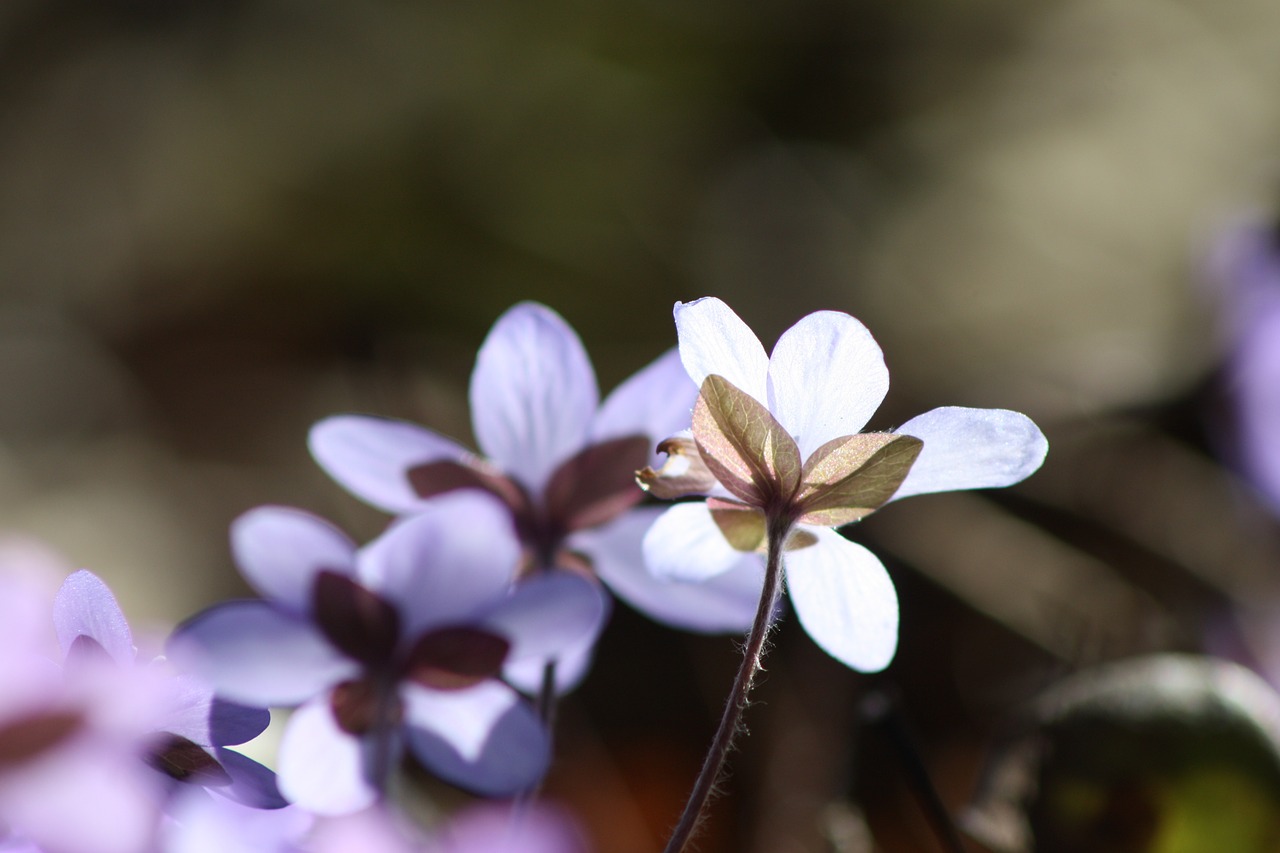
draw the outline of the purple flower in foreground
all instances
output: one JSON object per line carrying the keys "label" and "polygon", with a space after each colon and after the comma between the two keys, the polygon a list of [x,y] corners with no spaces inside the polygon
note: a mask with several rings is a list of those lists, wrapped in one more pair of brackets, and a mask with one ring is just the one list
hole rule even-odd
{"label": "purple flower in foreground", "polygon": [[376,800],[405,745],[420,761],[444,779],[486,795],[506,795],[525,789],[540,778],[549,760],[547,734],[531,708],[498,677],[522,661],[547,659],[598,628],[603,606],[593,585],[579,576],[558,573],[511,586],[521,553],[504,508],[488,495],[468,493],[442,497],[361,549],[329,523],[299,510],[266,506],[242,515],[232,527],[232,547],[244,577],[266,600],[233,602],[213,607],[180,626],[169,646],[172,658],[206,677],[221,694],[235,700],[270,706],[298,706],[284,733],[279,756],[279,783],[287,799],[322,815],[361,810]]}
{"label": "purple flower in foreground", "polygon": [[[577,335],[560,316],[544,306],[525,302],[500,316],[480,349],[469,389],[475,437],[486,458],[478,457],[454,441],[414,424],[359,415],[341,415],[322,420],[311,429],[310,446],[315,459],[333,478],[358,497],[387,512],[405,515],[423,510],[435,496],[464,488],[484,490],[500,498],[513,520],[521,542],[525,575],[551,568],[590,571],[622,599],[658,621],[688,629],[711,632],[742,631],[750,624],[761,580],[761,568],[751,563],[700,584],[657,580],[644,569],[639,543],[661,510],[635,506],[644,496],[634,483],[634,471],[655,461],[655,442],[686,427],[697,391],[672,350],[627,380],[600,403],[594,370]],[[592,638],[586,639],[571,660],[561,659],[556,679],[563,688],[582,674]],[[515,675],[523,687],[537,686],[540,667]]]}
{"label": "purple flower in foreground", "polygon": [[[186,673],[163,676],[162,661],[150,665],[157,694],[146,724],[145,762],[171,784],[196,785],[255,808],[280,808],[286,804],[276,788],[274,773],[259,763],[226,747],[242,744],[263,733],[270,721],[269,711],[220,700],[208,685]],[[94,574],[83,569],[66,578],[53,602],[54,622],[69,679],[82,675],[86,666],[113,665],[129,670],[137,666],[133,637],[127,621],[110,589]]]}
{"label": "purple flower in foreground", "polygon": [[819,646],[846,665],[866,672],[881,669],[891,661],[897,642],[898,608],[894,586],[876,556],[830,529],[860,519],[888,501],[920,493],[1011,485],[1037,470],[1048,448],[1041,431],[1026,416],[1006,410],[939,408],[914,418],[892,433],[859,433],[887,393],[888,375],[880,348],[860,321],[839,312],[810,313],[782,335],[770,357],[750,329],[719,299],[707,298],[675,307],[681,357],[689,375],[701,388],[690,437],[678,436],[663,444],[670,457],[661,471],[645,470],[640,479],[660,498],[705,493],[709,501],[674,505],[652,526],[644,541],[645,560],[659,577],[696,581],[760,562],[768,525],[780,523],[790,534],[783,557],[788,591],[802,625]]}

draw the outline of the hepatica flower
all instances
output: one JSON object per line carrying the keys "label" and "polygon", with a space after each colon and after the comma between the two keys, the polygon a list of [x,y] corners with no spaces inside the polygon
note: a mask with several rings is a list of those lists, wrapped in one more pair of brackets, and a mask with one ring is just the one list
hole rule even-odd
{"label": "hepatica flower", "polygon": [[870,551],[840,536],[833,528],[861,519],[889,501],[924,492],[1010,485],[1038,469],[1048,448],[1042,433],[1027,417],[1012,411],[950,407],[931,410],[891,432],[860,433],[887,393],[888,375],[880,348],[863,324],[843,312],[811,313],[784,333],[769,356],[749,328],[719,299],[707,298],[675,307],[680,355],[689,375],[702,388],[693,412],[692,433],[663,442],[669,458],[661,470],[642,470],[640,480],[659,498],[705,493],[708,501],[673,505],[649,530],[643,546],[650,569],[660,577],[691,581],[712,578],[750,558],[759,563],[772,529],[785,539],[783,560],[790,597],[804,628],[825,651],[854,669],[873,671],[886,667],[896,650],[898,610],[894,588],[880,561]]}
{"label": "hepatica flower", "polygon": [[269,706],[298,706],[284,732],[279,755],[279,782],[286,798],[317,814],[341,814],[364,808],[378,799],[404,747],[442,778],[482,794],[505,795],[521,791],[539,780],[549,761],[547,734],[533,710],[501,680],[508,668],[527,660],[544,660],[598,628],[603,606],[592,583],[567,572],[511,585],[521,553],[504,508],[489,495],[466,493],[441,497],[361,549],[326,522],[300,510],[265,506],[241,516],[232,527],[232,545],[241,572],[265,600],[226,603],[199,614],[175,632],[170,656],[205,677],[230,699]]}
{"label": "hepatica flower", "polygon": [[[657,620],[680,627],[709,632],[745,630],[750,623],[760,584],[761,566],[749,563],[701,584],[657,580],[644,569],[639,543],[660,509],[635,506],[645,497],[634,481],[634,471],[657,460],[653,450],[660,439],[686,428],[697,391],[672,350],[627,380],[600,403],[593,367],[577,335],[559,315],[540,304],[518,303],[498,319],[478,353],[469,394],[475,436],[483,458],[450,439],[410,423],[358,415],[340,415],[320,421],[312,429],[309,446],[316,460],[333,478],[358,497],[387,512],[406,515],[422,511],[435,497],[461,489],[483,490],[499,498],[513,521],[521,543],[524,575],[555,569],[577,570],[597,576],[628,603]],[[582,670],[580,665],[558,672],[562,686]]]}

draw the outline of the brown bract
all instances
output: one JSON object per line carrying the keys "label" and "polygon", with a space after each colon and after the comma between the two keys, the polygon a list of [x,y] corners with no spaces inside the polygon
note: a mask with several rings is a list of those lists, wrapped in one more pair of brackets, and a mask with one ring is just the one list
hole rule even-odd
{"label": "brown bract", "polygon": [[[717,482],[737,500],[714,498],[707,500],[713,519],[735,550],[754,551],[763,547],[768,519],[833,528],[863,518],[888,501],[900,486],[924,445],[920,438],[890,433],[861,433],[832,439],[803,460],[795,440],[764,405],[718,374],[705,378],[693,412],[692,440],[676,438],[659,445],[670,457],[659,472],[649,468],[637,472],[638,481],[654,495],[669,498],[708,493]],[[793,533],[788,548],[803,547],[814,540]]]}
{"label": "brown bract", "polygon": [[522,486],[482,459],[428,462],[410,469],[406,476],[418,496],[428,498],[462,488],[479,488],[494,495],[510,508],[517,532],[526,551],[526,572],[554,567],[580,570],[583,558],[564,549],[563,540],[571,533],[603,524],[623,514],[644,497],[634,481],[634,471],[648,459],[649,438],[637,435],[613,439],[590,445],[561,464],[551,475],[539,501]]}

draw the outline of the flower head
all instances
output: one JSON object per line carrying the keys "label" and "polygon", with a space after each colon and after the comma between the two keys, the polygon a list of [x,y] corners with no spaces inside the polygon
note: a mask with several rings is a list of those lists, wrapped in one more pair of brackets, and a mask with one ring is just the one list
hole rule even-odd
{"label": "flower head", "polygon": [[925,492],[1011,485],[1039,468],[1048,447],[1041,432],[1026,416],[1010,411],[948,407],[925,413],[892,432],[860,433],[888,391],[888,373],[879,347],[862,323],[843,313],[827,311],[808,315],[782,335],[770,356],[747,326],[719,299],[707,298],[675,307],[682,363],[701,390],[694,409],[692,431],[662,443],[669,460],[660,470],[641,470],[639,480],[658,497],[708,494],[706,503],[681,503],[667,510],[646,535],[643,552],[652,571],[660,577],[691,581],[714,577],[749,560],[757,563],[771,523],[790,531],[785,543],[787,586],[801,622],[823,649],[852,668],[871,671],[886,667],[896,648],[898,614],[895,590],[878,558],[842,537],[831,529],[860,519],[891,500]]}
{"label": "flower head", "polygon": [[334,814],[358,810],[375,801],[404,745],[424,764],[445,779],[484,794],[511,794],[539,780],[549,759],[546,733],[533,711],[499,677],[521,661],[547,659],[599,627],[603,604],[593,584],[568,572],[534,579],[512,588],[520,551],[503,508],[489,495],[466,493],[442,497],[361,549],[326,522],[300,510],[265,506],[241,516],[232,529],[233,549],[244,576],[266,600],[227,603],[201,613],[181,627],[170,644],[171,656],[207,678],[229,698],[266,705],[297,706],[282,739],[279,766],[281,789],[288,799],[314,812]]}

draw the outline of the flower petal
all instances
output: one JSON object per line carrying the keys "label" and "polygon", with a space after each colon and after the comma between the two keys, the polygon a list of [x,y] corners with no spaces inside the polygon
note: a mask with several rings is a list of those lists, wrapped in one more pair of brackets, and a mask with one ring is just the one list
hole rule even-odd
{"label": "flower petal", "polygon": [[531,709],[513,690],[495,682],[488,682],[464,691],[446,693],[413,686],[402,689],[407,711],[407,736],[410,749],[421,762],[443,779],[485,796],[506,796],[527,789],[538,781],[546,771],[550,757],[549,739],[545,728]]}
{"label": "flower petal", "polygon": [[121,666],[133,666],[136,654],[129,625],[112,592],[102,580],[88,570],[79,570],[66,578],[53,601],[53,615],[56,632],[64,654],[69,654],[73,643],[78,636],[85,636],[95,641]]}
{"label": "flower petal", "polygon": [[577,334],[559,315],[544,306],[527,301],[512,307],[497,320],[480,349],[470,383],[470,400],[474,429],[481,450],[535,495],[540,492],[552,470],[584,445],[599,398],[593,369]]}
{"label": "flower petal", "polygon": [[602,627],[606,612],[605,595],[600,585],[582,576],[563,571],[553,571],[534,576],[520,582],[510,595],[481,620],[481,626],[505,637],[511,644],[508,661],[535,659],[544,661],[557,658],[583,638],[598,635]]}
{"label": "flower petal", "polygon": [[245,743],[263,732],[270,722],[270,713],[265,709],[237,704],[215,696],[212,687],[201,680],[188,674],[179,674],[165,681],[169,694],[168,710],[159,722],[163,731],[180,736],[200,746],[225,746]]}
{"label": "flower petal", "polygon": [[918,494],[952,490],[1003,487],[1017,483],[1036,471],[1044,461],[1048,448],[1047,439],[1031,419],[1022,414],[1008,410],[943,407],[919,415],[901,426],[895,432],[916,437],[924,442],[923,449],[892,500]]}
{"label": "flower petal", "polygon": [[434,853],[587,853],[587,847],[577,829],[567,816],[545,806],[529,809],[515,809],[491,805],[471,806],[440,829]]}
{"label": "flower petal", "polygon": [[650,466],[659,462],[655,448],[658,442],[690,427],[692,409],[700,388],[690,378],[682,363],[679,349],[673,348],[627,379],[605,398],[592,424],[591,439],[593,443],[638,434],[649,438]]}
{"label": "flower petal", "polygon": [[[557,695],[566,694],[578,686],[586,675],[590,668],[598,635],[594,634],[581,637],[560,652],[554,663],[553,687]],[[525,695],[536,696],[542,691],[546,675],[546,661],[535,658],[527,658],[507,663],[503,669],[503,680]],[[606,614],[602,622],[606,622],[612,607],[611,601],[606,600]]]}
{"label": "flower petal", "polygon": [[393,524],[389,530],[361,550],[358,557],[361,579],[400,608],[403,635],[410,636],[429,626],[467,622],[503,598],[513,578],[522,553],[505,506],[487,493],[469,491],[443,495],[432,500],[421,512]]}
{"label": "flower petal", "polygon": [[660,580],[646,569],[642,553],[642,542],[649,529],[664,510],[653,507],[636,509],[605,527],[577,534],[569,544],[589,556],[597,574],[619,598],[651,619],[676,628],[708,633],[744,633],[752,624],[763,584],[763,562],[757,554],[737,553],[737,564],[724,572],[699,583]]}
{"label": "flower petal", "polygon": [[424,502],[411,487],[406,477],[408,469],[423,463],[443,460],[460,461],[472,455],[461,445],[424,427],[404,421],[363,415],[337,415],[320,420],[311,428],[308,443],[313,458],[335,481],[360,499],[386,512],[400,514],[412,512]]}
{"label": "flower petal", "polygon": [[339,727],[331,710],[329,695],[325,694],[309,702],[293,713],[284,732],[280,745],[277,784],[286,799],[309,811],[324,815],[345,814],[371,806],[377,799],[377,790],[368,779],[368,746],[363,739],[348,734]]}
{"label": "flower petal", "polygon": [[817,544],[784,553],[787,588],[800,622],[813,640],[830,655],[855,670],[869,672],[881,670],[889,664],[896,650],[899,618],[897,596],[892,582],[879,559],[868,550],[825,528],[804,527],[818,538]]}
{"label": "flower petal", "polygon": [[714,374],[722,376],[762,404],[767,404],[767,378],[769,359],[756,335],[723,301],[713,297],[705,297],[689,303],[676,303],[674,310],[681,359],[690,378],[700,388],[707,377]]}
{"label": "flower petal", "polygon": [[264,601],[227,602],[204,611],[177,628],[169,642],[167,652],[175,664],[209,681],[220,695],[246,704],[268,706],[291,706],[304,702],[357,671],[355,662],[340,654],[312,623],[274,609]]}
{"label": "flower petal", "polygon": [[279,506],[262,506],[244,513],[232,523],[230,536],[232,552],[242,575],[257,592],[291,612],[302,614],[310,612],[312,594],[316,576],[325,570],[349,576],[354,572],[355,543],[330,523],[303,510]]}
{"label": "flower petal", "polygon": [[216,788],[217,793],[239,803],[260,809],[277,809],[287,806],[288,802],[279,791],[274,771],[238,752],[216,746],[214,753],[216,759],[232,778],[232,785]]}
{"label": "flower petal", "polygon": [[782,334],[774,348],[768,366],[769,408],[797,442],[804,458],[829,440],[859,432],[871,418],[887,394],[889,379],[881,349],[864,325],[854,318],[841,312],[821,311],[806,316]]}
{"label": "flower petal", "polygon": [[645,534],[642,545],[644,560],[650,572],[658,579],[691,582],[701,582],[740,566],[743,553],[734,549],[722,534],[706,504],[702,502],[675,504],[660,515]]}

